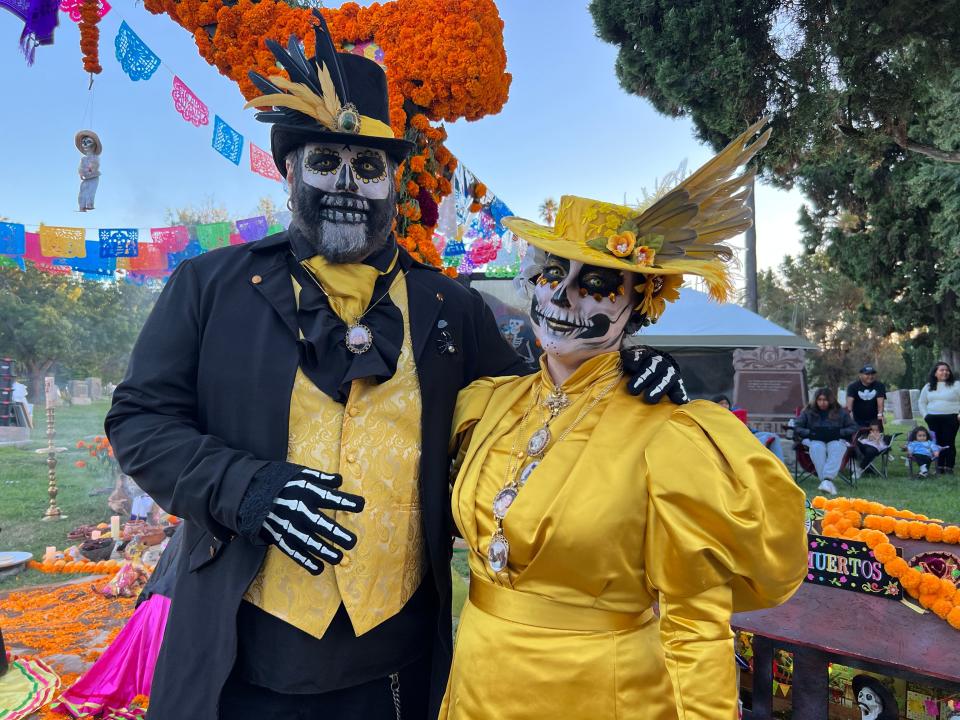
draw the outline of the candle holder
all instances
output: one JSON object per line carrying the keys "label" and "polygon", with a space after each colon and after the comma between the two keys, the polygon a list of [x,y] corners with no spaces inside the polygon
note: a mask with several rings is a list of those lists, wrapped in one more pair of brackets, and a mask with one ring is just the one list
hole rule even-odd
{"label": "candle holder", "polygon": [[[49,404],[46,408],[48,445],[46,449],[47,456],[49,505],[41,519],[45,521],[67,519],[58,506],[56,500],[58,493],[56,474],[57,458],[57,453],[66,449],[54,447],[55,427],[55,408]],[[37,452],[44,452],[42,449]]]}

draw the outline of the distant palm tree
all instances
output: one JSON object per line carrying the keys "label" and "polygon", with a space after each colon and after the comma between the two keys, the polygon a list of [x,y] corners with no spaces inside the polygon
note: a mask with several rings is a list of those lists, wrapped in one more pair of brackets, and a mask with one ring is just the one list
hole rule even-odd
{"label": "distant palm tree", "polygon": [[539,207],[539,213],[542,220],[548,225],[553,225],[558,207],[556,201],[551,197],[544,200]]}

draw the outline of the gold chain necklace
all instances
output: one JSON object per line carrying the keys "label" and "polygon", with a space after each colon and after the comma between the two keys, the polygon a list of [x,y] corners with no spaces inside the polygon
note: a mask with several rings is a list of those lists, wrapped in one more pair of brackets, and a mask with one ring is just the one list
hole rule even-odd
{"label": "gold chain necklace", "polygon": [[329,303],[336,313],[347,325],[344,341],[347,348],[353,354],[363,354],[371,348],[374,340],[372,331],[367,325],[360,323],[361,319],[390,293],[395,284],[406,275],[406,271],[399,272],[385,292],[375,301],[369,304],[367,308],[350,323],[343,318],[334,300],[306,264],[306,261],[300,261],[300,265],[320,290],[327,298]]}
{"label": "gold chain necklace", "polygon": [[[509,559],[509,543],[503,532],[503,519],[532,473],[539,465],[551,439],[549,424],[571,403],[561,388],[552,391],[543,405],[550,411],[550,417],[545,419],[542,427],[535,432],[528,442],[526,452],[517,452],[517,445],[530,414],[538,404],[543,385],[541,381],[537,388],[533,402],[524,414],[519,427],[514,436],[504,485],[494,498],[492,506],[495,526],[487,552],[487,560],[490,567],[496,574],[505,570]],[[584,406],[572,423],[560,435],[553,447],[563,441],[570,433],[599,403],[619,382],[623,374],[622,367],[603,375],[588,388],[587,393],[612,374],[615,375],[609,384],[602,388],[592,400]],[[533,460],[517,473],[524,456]],[[556,400],[561,394],[565,401]]]}

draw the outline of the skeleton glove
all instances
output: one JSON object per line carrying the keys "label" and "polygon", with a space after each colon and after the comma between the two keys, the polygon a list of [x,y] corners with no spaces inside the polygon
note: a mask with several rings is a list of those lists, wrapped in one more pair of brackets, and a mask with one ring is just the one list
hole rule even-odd
{"label": "skeleton glove", "polygon": [[672,403],[680,405],[689,402],[679,367],[675,360],[668,354],[646,346],[638,346],[623,351],[621,354],[624,370],[630,377],[627,387],[629,392],[634,395],[643,394],[644,401],[650,404],[657,404],[665,395]]}
{"label": "skeleton glove", "polygon": [[334,491],[342,483],[341,476],[304,468],[286,483],[275,498],[259,532],[263,540],[278,547],[281,551],[313,575],[320,575],[325,564],[338,564],[344,555],[341,549],[350,550],[355,546],[357,537],[323,513],[320,509],[357,513],[363,510],[365,500],[357,495]]}

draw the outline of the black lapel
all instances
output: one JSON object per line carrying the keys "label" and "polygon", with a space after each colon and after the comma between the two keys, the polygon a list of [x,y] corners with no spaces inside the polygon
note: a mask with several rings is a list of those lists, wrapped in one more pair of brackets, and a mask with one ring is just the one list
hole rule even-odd
{"label": "black lapel", "polygon": [[415,362],[418,362],[428,341],[444,303],[444,297],[431,282],[431,271],[423,270],[414,265],[406,277],[409,309],[409,320],[411,331],[411,339]]}
{"label": "black lapel", "polygon": [[286,265],[284,252],[274,252],[267,254],[253,253],[254,261],[252,265],[256,269],[260,268],[259,273],[252,276],[250,280],[259,292],[271,305],[295,338],[299,339],[299,329],[296,316],[296,302],[291,277]]}

